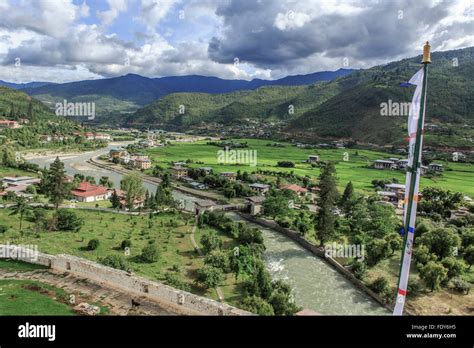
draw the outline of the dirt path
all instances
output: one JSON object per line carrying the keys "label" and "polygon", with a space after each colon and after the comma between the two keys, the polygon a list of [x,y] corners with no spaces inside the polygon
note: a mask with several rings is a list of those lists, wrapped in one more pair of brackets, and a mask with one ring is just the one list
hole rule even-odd
{"label": "dirt path", "polygon": [[[198,245],[195,240],[195,232],[197,228],[198,222],[198,216],[196,216],[195,223],[192,229],[190,236],[190,238],[194,248],[195,248],[200,256],[200,257],[204,257],[204,254]],[[220,287],[216,287],[215,289],[219,298],[220,302],[224,302],[224,296],[222,291]]]}
{"label": "dirt path", "polygon": [[[88,280],[79,278],[67,273],[58,273],[47,270],[40,270],[25,272],[11,272],[0,268],[0,279],[25,280],[35,280],[65,290],[68,294],[73,295],[78,299],[77,303],[81,302],[96,303],[104,307],[109,307],[109,315],[147,315],[151,316],[172,315],[203,315],[203,313],[199,313],[183,307],[164,301],[160,302],[154,301],[128,293],[122,292],[104,285],[91,282]],[[140,304],[138,307],[132,308],[132,299]]]}

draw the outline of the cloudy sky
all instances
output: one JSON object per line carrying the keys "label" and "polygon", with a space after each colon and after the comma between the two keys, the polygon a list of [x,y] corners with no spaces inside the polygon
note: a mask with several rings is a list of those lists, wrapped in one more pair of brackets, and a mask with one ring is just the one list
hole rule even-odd
{"label": "cloudy sky", "polygon": [[420,54],[424,41],[429,40],[433,50],[447,50],[474,46],[474,0],[364,0],[358,1],[340,0],[0,0],[0,79],[12,82],[46,81],[61,82],[117,76],[134,73],[150,77],[195,74],[236,79],[266,78],[273,79],[292,74],[301,74],[324,70],[335,70],[342,67],[363,68]]}

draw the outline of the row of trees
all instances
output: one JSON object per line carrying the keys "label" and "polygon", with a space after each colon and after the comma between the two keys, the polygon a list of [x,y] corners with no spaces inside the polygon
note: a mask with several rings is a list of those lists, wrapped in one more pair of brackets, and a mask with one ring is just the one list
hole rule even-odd
{"label": "row of trees", "polygon": [[242,308],[261,315],[292,315],[300,309],[293,301],[291,287],[280,281],[272,281],[271,276],[265,267],[262,257],[265,249],[262,235],[260,230],[241,223],[236,223],[222,214],[206,212],[199,217],[199,226],[209,225],[226,234],[235,240],[236,246],[232,249],[224,249],[222,241],[216,231],[210,231],[202,236],[201,241],[205,255],[205,266],[198,271],[198,281],[206,287],[215,287],[220,285],[225,278],[225,273],[234,273],[236,278],[243,278],[245,296],[241,303]]}

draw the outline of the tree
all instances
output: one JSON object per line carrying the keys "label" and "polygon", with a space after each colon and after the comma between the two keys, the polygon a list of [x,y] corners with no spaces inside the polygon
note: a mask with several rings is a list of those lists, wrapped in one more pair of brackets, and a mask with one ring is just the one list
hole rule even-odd
{"label": "tree", "polygon": [[102,176],[99,181],[99,185],[109,188],[111,188],[113,187],[113,183],[109,178],[108,176]]}
{"label": "tree", "polygon": [[319,179],[320,195],[318,202],[319,210],[317,214],[316,235],[320,241],[320,245],[324,246],[326,242],[331,240],[335,234],[335,217],[334,210],[337,199],[338,192],[336,187],[335,168],[333,163],[328,163],[323,166]]}
{"label": "tree", "polygon": [[424,233],[418,240],[420,244],[426,245],[431,253],[435,254],[438,258],[440,260],[446,257],[453,255],[455,250],[460,246],[461,241],[459,236],[456,232],[451,229],[445,228],[440,228]]}
{"label": "tree", "polygon": [[0,152],[1,157],[0,158],[0,162],[3,166],[8,167],[14,168],[17,167],[17,164],[15,152],[12,147],[8,145],[3,145]]}
{"label": "tree", "polygon": [[221,269],[209,265],[205,265],[197,271],[197,278],[198,282],[205,286],[207,288],[214,288],[219,286],[224,280],[224,274]]}
{"label": "tree", "polygon": [[125,191],[125,200],[126,206],[129,210],[133,209],[134,203],[137,200],[141,199],[143,195],[145,190],[143,186],[142,179],[138,173],[133,172],[122,179],[120,183],[122,191]]}
{"label": "tree", "polygon": [[353,198],[354,194],[354,190],[352,182],[350,180],[346,186],[341,199],[341,206],[344,206],[345,203]]}
{"label": "tree", "polygon": [[351,264],[352,268],[352,272],[357,279],[363,279],[366,273],[367,269],[367,264],[364,262],[357,260],[353,260],[353,261]]}
{"label": "tree", "polygon": [[278,280],[272,283],[273,290],[268,303],[272,305],[275,315],[280,316],[292,316],[301,309],[294,302],[292,298],[291,287],[287,284],[281,281],[282,280]]}
{"label": "tree", "polygon": [[267,300],[270,299],[272,292],[272,282],[271,277],[267,270],[266,270],[265,266],[261,260],[256,260],[255,267],[253,272],[251,275],[251,279],[245,284],[245,288],[246,292],[250,295],[255,295]]}
{"label": "tree", "polygon": [[371,283],[369,287],[375,292],[380,295],[385,299],[389,298],[392,294],[389,284],[388,280],[384,277],[383,276],[376,278],[373,283]]}
{"label": "tree", "polygon": [[248,296],[243,299],[241,307],[243,309],[256,314],[266,316],[272,316],[275,314],[272,305],[263,299],[257,296],[253,295],[254,296]]}
{"label": "tree", "polygon": [[155,245],[156,244],[149,244],[142,249],[142,252],[140,256],[140,259],[142,262],[151,263],[158,261],[159,257],[159,252]]}
{"label": "tree", "polygon": [[441,263],[447,270],[447,279],[448,281],[456,277],[460,277],[465,271],[466,267],[465,263],[461,260],[459,260],[452,256],[451,256],[444,258],[441,262]]}
{"label": "tree", "polygon": [[399,221],[392,206],[382,205],[376,203],[372,203],[368,205],[369,209],[369,218],[367,222],[367,231],[372,237],[377,238],[381,238],[387,235],[396,231],[399,226]]}
{"label": "tree", "polygon": [[56,213],[55,218],[57,221],[57,229],[61,231],[69,231],[78,232],[82,226],[84,222],[84,220],[75,214],[75,212],[65,209],[59,209]]}
{"label": "tree", "polygon": [[269,193],[269,194],[265,200],[262,205],[263,209],[265,215],[270,216],[274,218],[278,216],[281,217],[287,216],[291,210],[289,206],[289,200],[287,196],[280,192],[273,191]]}
{"label": "tree", "polygon": [[121,255],[108,255],[107,257],[101,258],[98,259],[99,263],[103,264],[103,265],[117,269],[126,271],[130,270],[130,266],[126,259]]}
{"label": "tree", "polygon": [[44,194],[48,197],[50,202],[54,204],[56,210],[58,210],[60,205],[64,200],[68,196],[70,187],[66,182],[66,173],[64,169],[64,163],[59,160],[57,156],[53,163],[52,163],[43,180],[45,180],[45,189]]}
{"label": "tree", "polygon": [[382,239],[373,239],[367,246],[367,264],[372,267],[382,260],[390,256],[391,250],[389,244],[386,240]]}
{"label": "tree", "polygon": [[427,264],[428,262],[437,260],[437,256],[435,254],[431,253],[429,248],[425,245],[421,244],[415,248],[413,253],[414,259],[420,266],[420,267]]}
{"label": "tree", "polygon": [[12,211],[10,215],[18,215],[20,216],[19,227],[20,232],[22,232],[22,224],[24,216],[28,213],[31,209],[26,199],[25,198],[20,196],[16,198],[16,200],[15,205],[10,208]]}
{"label": "tree", "polygon": [[127,248],[131,248],[132,245],[131,240],[123,240],[121,243],[120,247],[122,250],[126,250]]}
{"label": "tree", "polygon": [[228,254],[222,251],[218,250],[214,250],[205,257],[204,262],[207,266],[208,265],[221,269],[224,273],[228,273],[231,271],[230,266],[230,262]]}
{"label": "tree", "polygon": [[463,199],[463,195],[459,192],[454,193],[448,190],[447,191],[440,188],[428,187],[422,190],[423,199],[419,204],[419,210],[427,214],[439,214],[446,218],[450,216],[452,211],[458,208]]}
{"label": "tree", "polygon": [[87,249],[93,251],[91,250],[96,250],[99,246],[100,243],[98,239],[92,239],[88,242]]}
{"label": "tree", "polygon": [[163,189],[166,188],[170,188],[171,186],[170,175],[168,173],[164,173],[161,179],[162,179],[161,185]]}
{"label": "tree", "polygon": [[238,236],[237,238],[240,243],[245,244],[253,244],[251,243],[263,244],[264,240],[261,231],[257,228],[253,228],[241,223],[239,223],[238,228]]}
{"label": "tree", "polygon": [[219,249],[220,249],[222,245],[222,241],[219,237],[215,231],[210,231],[202,236],[200,241],[203,247],[203,250],[206,254],[214,250]]}
{"label": "tree", "polygon": [[430,287],[432,292],[435,290],[439,289],[440,285],[447,277],[447,270],[440,263],[433,261],[427,262],[427,264],[420,268],[420,278],[424,280],[428,287]]}
{"label": "tree", "polygon": [[111,202],[113,208],[118,208],[120,205],[120,199],[118,195],[116,190],[114,190],[110,198],[110,202]]}
{"label": "tree", "polygon": [[469,268],[468,268],[469,270],[474,263],[474,245],[471,245],[467,247],[464,252],[464,259],[469,266]]}

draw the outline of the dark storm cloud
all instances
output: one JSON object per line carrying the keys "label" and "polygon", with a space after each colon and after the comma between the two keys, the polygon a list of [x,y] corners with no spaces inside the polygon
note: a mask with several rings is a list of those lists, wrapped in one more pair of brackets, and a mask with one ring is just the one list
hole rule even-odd
{"label": "dark storm cloud", "polygon": [[[360,61],[369,60],[386,59],[403,54],[409,53],[410,46],[414,43],[423,41],[423,31],[431,28],[448,15],[450,1],[436,4],[427,0],[407,1],[367,1],[358,3],[359,11],[330,11],[326,14],[314,13],[312,2],[302,2],[310,15],[307,20],[288,28],[278,28],[275,24],[276,16],[290,13],[288,21],[298,21],[298,13],[306,14],[296,2],[272,1],[250,1],[232,0],[218,7],[216,14],[223,18],[223,30],[220,36],[216,36],[211,39],[208,52],[211,59],[223,63],[230,63],[235,57],[263,68],[280,68],[289,63],[318,54],[327,57],[350,57]],[[460,32],[444,33],[446,37]]]}

